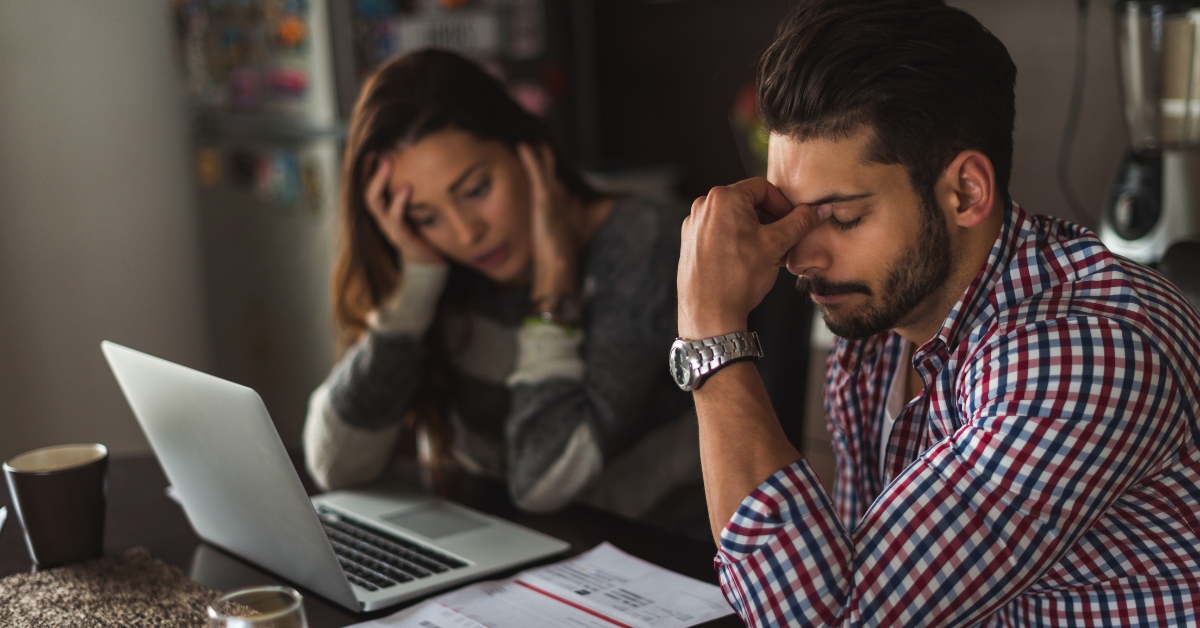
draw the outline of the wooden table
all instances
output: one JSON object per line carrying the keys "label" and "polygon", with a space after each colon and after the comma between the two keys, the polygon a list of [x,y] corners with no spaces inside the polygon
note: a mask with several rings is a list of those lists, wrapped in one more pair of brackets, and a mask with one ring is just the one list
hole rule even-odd
{"label": "wooden table", "polygon": [[[136,546],[146,547],[153,556],[179,568],[210,588],[223,591],[248,586],[267,584],[287,584],[282,580],[199,540],[180,507],[164,495],[168,483],[156,459],[148,456],[113,459],[110,465],[105,554],[116,555]],[[467,477],[455,482],[451,497],[475,509],[497,515],[572,543],[571,555],[576,555],[606,540],[628,553],[677,572],[714,584],[718,581],[712,565],[714,550],[712,543],[703,543],[651,526],[578,505],[552,515],[531,515],[519,512],[509,501],[504,485],[491,481]],[[302,589],[310,628],[330,628],[343,626],[392,613],[403,605],[384,612],[363,615],[350,612]],[[0,538],[0,577],[30,570],[31,566],[17,518],[11,507],[9,519]],[[707,627],[743,626],[734,615],[703,625]],[[310,493],[316,492],[300,465],[296,465]],[[0,490],[0,506],[11,502],[7,490]],[[499,579],[512,573],[492,576]]]}

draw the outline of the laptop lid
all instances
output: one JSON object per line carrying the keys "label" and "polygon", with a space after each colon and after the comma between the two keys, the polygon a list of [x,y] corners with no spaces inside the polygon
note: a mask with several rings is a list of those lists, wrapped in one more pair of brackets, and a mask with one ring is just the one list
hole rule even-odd
{"label": "laptop lid", "polygon": [[188,519],[202,539],[232,552],[348,608],[361,608],[295,471],[260,396],[251,389],[104,340],[102,350],[170,482],[177,491]]}

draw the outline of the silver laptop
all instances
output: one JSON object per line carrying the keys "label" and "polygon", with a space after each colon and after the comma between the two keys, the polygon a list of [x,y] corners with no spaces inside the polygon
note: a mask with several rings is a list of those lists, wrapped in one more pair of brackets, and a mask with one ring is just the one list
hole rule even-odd
{"label": "silver laptop", "polygon": [[107,341],[101,343],[105,356],[198,536],[354,611],[371,611],[568,550],[566,542],[421,492],[398,493],[390,490],[339,490],[308,498],[260,397],[253,390]]}

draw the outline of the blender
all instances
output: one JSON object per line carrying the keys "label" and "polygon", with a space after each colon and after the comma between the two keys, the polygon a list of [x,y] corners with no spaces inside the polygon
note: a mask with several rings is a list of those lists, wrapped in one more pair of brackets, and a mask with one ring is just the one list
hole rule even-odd
{"label": "blender", "polygon": [[1112,252],[1143,264],[1157,264],[1175,242],[1200,238],[1200,32],[1200,0],[1119,0],[1114,7],[1123,107],[1131,144],[1124,158],[1101,221],[1100,237]]}

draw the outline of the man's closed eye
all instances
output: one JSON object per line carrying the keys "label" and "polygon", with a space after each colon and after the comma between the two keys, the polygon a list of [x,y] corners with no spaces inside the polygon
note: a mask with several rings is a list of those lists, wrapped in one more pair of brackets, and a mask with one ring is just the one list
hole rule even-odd
{"label": "man's closed eye", "polygon": [[839,220],[836,216],[831,215],[827,220],[832,227],[840,231],[848,231],[858,225],[861,221],[861,216],[848,221]]}

